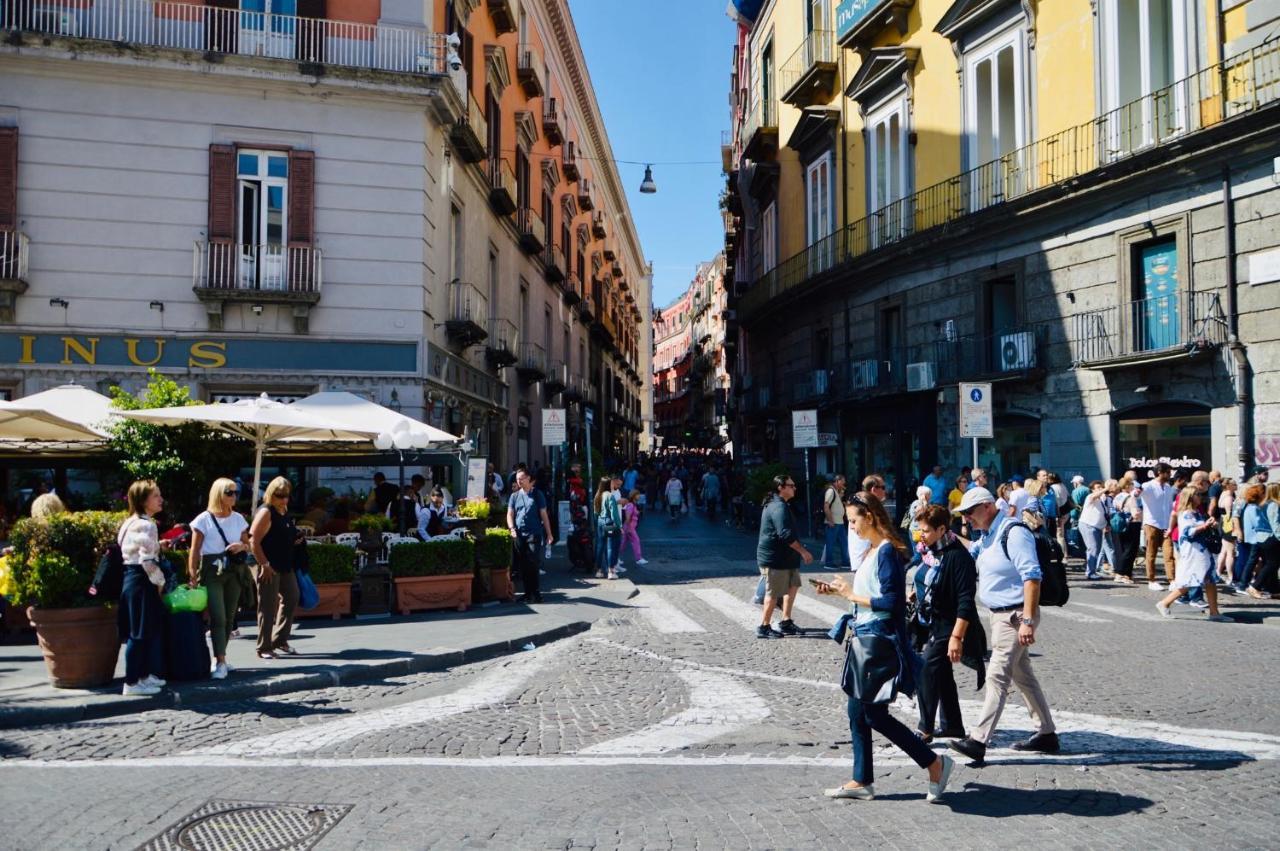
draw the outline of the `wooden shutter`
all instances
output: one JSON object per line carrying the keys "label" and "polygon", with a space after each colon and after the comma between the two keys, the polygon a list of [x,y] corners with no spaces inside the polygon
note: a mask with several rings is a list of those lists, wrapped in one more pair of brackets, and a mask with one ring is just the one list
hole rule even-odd
{"label": "wooden shutter", "polygon": [[236,234],[236,205],[237,201],[236,148],[231,145],[212,144],[210,148],[209,165],[208,231],[208,287],[235,288],[237,264],[235,246]]}
{"label": "wooden shutter", "polygon": [[233,54],[238,53],[239,11],[239,0],[205,0],[205,50],[216,53]]}
{"label": "wooden shutter", "polygon": [[290,290],[309,292],[315,287],[318,262],[314,248],[314,220],[315,168],[314,151],[291,150],[289,156],[288,229]]}
{"label": "wooden shutter", "polygon": [[18,127],[0,127],[0,231],[11,231],[17,229],[17,181],[18,159]]}
{"label": "wooden shutter", "polygon": [[326,14],[326,0],[297,0],[297,16],[301,19],[311,19],[298,21],[299,28],[295,41],[295,57],[299,62],[320,63],[325,62],[325,50],[327,29]]}

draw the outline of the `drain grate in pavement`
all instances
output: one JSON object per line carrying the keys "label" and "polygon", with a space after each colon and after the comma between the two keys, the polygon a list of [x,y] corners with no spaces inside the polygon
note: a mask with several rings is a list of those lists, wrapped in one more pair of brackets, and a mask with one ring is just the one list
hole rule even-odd
{"label": "drain grate in pavement", "polygon": [[254,802],[211,800],[140,847],[138,851],[304,851],[311,848],[351,810],[351,805]]}

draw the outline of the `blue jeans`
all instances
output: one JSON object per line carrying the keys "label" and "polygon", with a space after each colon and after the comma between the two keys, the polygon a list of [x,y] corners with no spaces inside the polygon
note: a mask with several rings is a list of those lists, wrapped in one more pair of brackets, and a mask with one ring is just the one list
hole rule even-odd
{"label": "blue jeans", "polygon": [[1239,539],[1237,546],[1236,558],[1233,567],[1233,583],[1238,590],[1244,591],[1251,578],[1250,562],[1255,554],[1255,545]]}
{"label": "blue jeans", "polygon": [[617,562],[619,551],[620,531],[606,532],[603,527],[598,526],[595,550],[595,557],[597,569],[607,571],[612,569]]}
{"label": "blue jeans", "polygon": [[[847,709],[852,737],[853,763],[852,779],[862,785],[869,785],[874,781],[873,750],[871,739],[872,730],[879,732],[910,757],[922,768],[927,768],[938,758],[934,751],[907,727],[890,714],[888,704],[869,704],[850,697],[847,704]],[[886,633],[870,625],[855,628],[859,634],[874,631],[882,634]]]}
{"label": "blue jeans", "polygon": [[1079,530],[1083,538],[1086,549],[1086,573],[1088,577],[1093,577],[1097,574],[1099,558],[1103,554],[1104,534],[1102,529],[1080,524]]}
{"label": "blue jeans", "polygon": [[825,525],[825,548],[824,565],[830,567],[849,566],[849,555],[847,551],[847,527],[843,524]]}

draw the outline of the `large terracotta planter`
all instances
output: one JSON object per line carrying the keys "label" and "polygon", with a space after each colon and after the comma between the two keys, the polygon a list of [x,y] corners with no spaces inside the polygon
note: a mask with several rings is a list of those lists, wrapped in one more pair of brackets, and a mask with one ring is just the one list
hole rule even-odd
{"label": "large terracotta planter", "polygon": [[313,608],[308,610],[296,609],[296,616],[301,618],[318,617],[329,617],[335,620],[352,613],[352,583],[347,582],[339,583],[317,583],[316,587],[319,599],[319,603]]}
{"label": "large terracotta planter", "polygon": [[511,576],[511,568],[493,568],[489,569],[490,575],[489,592],[492,599],[506,601],[514,600],[514,586]]}
{"label": "large terracotta planter", "polygon": [[414,611],[447,608],[455,608],[459,611],[466,611],[472,603],[472,573],[416,577],[398,577],[394,579],[396,595],[396,608],[402,616]]}
{"label": "large terracotta planter", "polygon": [[65,609],[47,609],[29,608],[27,614],[36,629],[38,639],[53,686],[59,688],[89,688],[109,684],[113,678],[120,646],[116,609],[113,605]]}

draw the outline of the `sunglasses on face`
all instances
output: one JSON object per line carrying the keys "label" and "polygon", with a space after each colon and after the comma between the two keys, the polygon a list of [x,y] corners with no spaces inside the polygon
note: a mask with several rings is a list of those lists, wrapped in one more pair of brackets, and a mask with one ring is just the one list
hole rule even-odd
{"label": "sunglasses on face", "polygon": [[237,489],[228,489],[223,492],[223,496],[237,496],[239,492]]}

